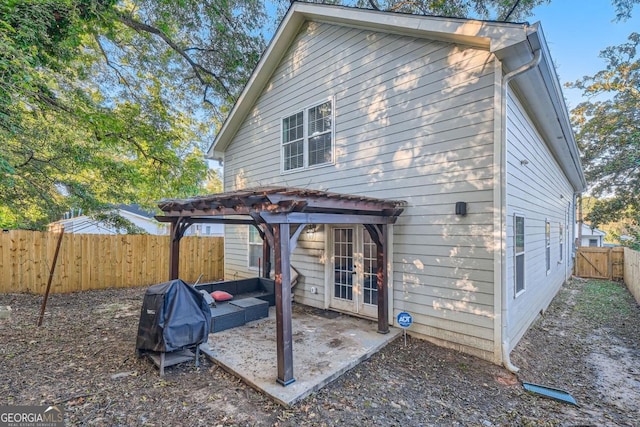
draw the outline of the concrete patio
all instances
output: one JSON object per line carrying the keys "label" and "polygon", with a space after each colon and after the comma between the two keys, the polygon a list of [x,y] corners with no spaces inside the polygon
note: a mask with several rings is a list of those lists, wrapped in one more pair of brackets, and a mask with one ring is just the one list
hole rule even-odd
{"label": "concrete patio", "polygon": [[280,404],[287,406],[292,405],[331,382],[347,371],[368,358],[402,333],[401,329],[391,328],[389,334],[378,334],[376,322],[358,318],[330,311],[321,310],[294,304],[292,318],[294,373],[295,382],[285,387],[277,383],[276,326],[275,311],[274,306],[270,308],[269,317],[249,323],[242,327],[235,328],[209,335],[209,343],[202,350],[205,355],[225,369],[243,379],[246,383],[268,395]]}

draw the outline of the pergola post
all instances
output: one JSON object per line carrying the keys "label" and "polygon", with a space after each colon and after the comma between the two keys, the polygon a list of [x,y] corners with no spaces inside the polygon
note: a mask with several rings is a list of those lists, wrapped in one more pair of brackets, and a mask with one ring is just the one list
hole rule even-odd
{"label": "pergola post", "polygon": [[186,230],[191,224],[191,222],[183,217],[180,217],[171,221],[170,238],[169,268],[169,280],[174,280],[179,278],[179,263],[180,241]]}
{"label": "pergola post", "polygon": [[169,280],[174,280],[179,278],[179,261],[180,241],[181,237],[178,233],[178,228],[179,220],[171,222],[170,238],[169,267]]}
{"label": "pergola post", "polygon": [[264,238],[263,241],[262,251],[263,261],[263,278],[270,278],[271,264],[271,248],[268,239]]}
{"label": "pergola post", "polygon": [[277,362],[277,382],[284,386],[294,383],[293,370],[292,323],[291,287],[290,278],[290,255],[289,248],[290,224],[277,224],[273,229],[274,234],[275,272],[276,328]]}
{"label": "pergola post", "polygon": [[376,225],[370,224],[363,225],[369,233],[376,246],[377,262],[377,297],[378,319],[378,333],[384,334],[389,333],[388,308],[387,270],[387,258],[386,254],[388,249],[388,243],[387,234],[388,226],[385,224]]}
{"label": "pergola post", "polygon": [[389,333],[388,308],[387,270],[387,257],[386,255],[388,243],[387,234],[388,225],[379,225],[380,235],[377,243],[376,241],[377,255],[377,271],[378,323],[378,333],[385,334]]}

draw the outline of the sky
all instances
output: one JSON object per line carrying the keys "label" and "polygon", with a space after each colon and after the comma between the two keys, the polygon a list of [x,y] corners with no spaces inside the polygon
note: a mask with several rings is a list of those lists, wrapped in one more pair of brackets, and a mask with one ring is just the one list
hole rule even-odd
{"label": "sky", "polygon": [[[556,66],[558,75],[561,83],[572,82],[586,75],[592,75],[604,68],[606,64],[599,56],[600,51],[609,46],[618,45],[626,42],[629,34],[633,32],[640,32],[640,7],[636,6],[633,11],[632,18],[626,21],[615,22],[615,12],[610,0],[552,0],[550,4],[539,6],[533,10],[534,15],[528,18],[528,22],[533,23],[540,21],[543,31]],[[580,91],[562,87],[566,99],[568,108],[573,109],[582,99]]]}

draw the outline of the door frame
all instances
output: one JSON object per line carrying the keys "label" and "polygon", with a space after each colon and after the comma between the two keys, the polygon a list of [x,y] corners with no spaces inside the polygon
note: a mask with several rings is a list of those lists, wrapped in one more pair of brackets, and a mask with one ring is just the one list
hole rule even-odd
{"label": "door frame", "polygon": [[[325,260],[324,264],[325,268],[324,305],[324,309],[328,309],[338,311],[345,312],[351,315],[373,319],[377,318],[377,312],[370,312],[373,316],[363,314],[360,309],[357,313],[355,310],[345,310],[332,306],[332,300],[334,281],[334,228],[348,228],[361,229],[363,234],[368,232],[361,224],[337,224],[333,225],[325,224],[325,242],[324,255]],[[387,252],[386,256],[387,268],[387,284],[388,318],[389,325],[394,325],[394,289],[393,250],[394,246],[393,231],[393,224],[387,225]],[[356,303],[354,301],[354,308]]]}

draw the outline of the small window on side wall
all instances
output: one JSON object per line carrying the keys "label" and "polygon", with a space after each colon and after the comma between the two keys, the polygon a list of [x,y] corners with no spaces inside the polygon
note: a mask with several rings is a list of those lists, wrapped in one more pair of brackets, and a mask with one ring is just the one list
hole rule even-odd
{"label": "small window on side wall", "polygon": [[260,261],[262,257],[262,240],[258,231],[255,227],[249,226],[248,254],[248,267],[254,269],[258,269],[260,265]]}
{"label": "small window on side wall", "polygon": [[547,273],[549,273],[551,269],[551,258],[550,254],[551,250],[551,228],[549,220],[545,220],[545,251],[546,265],[546,269]]}
{"label": "small window on side wall", "polygon": [[563,262],[564,248],[564,224],[560,223],[559,224],[559,262]]}
{"label": "small window on side wall", "polygon": [[515,294],[516,296],[525,290],[525,217],[520,215],[514,215],[514,260],[515,282]]}

